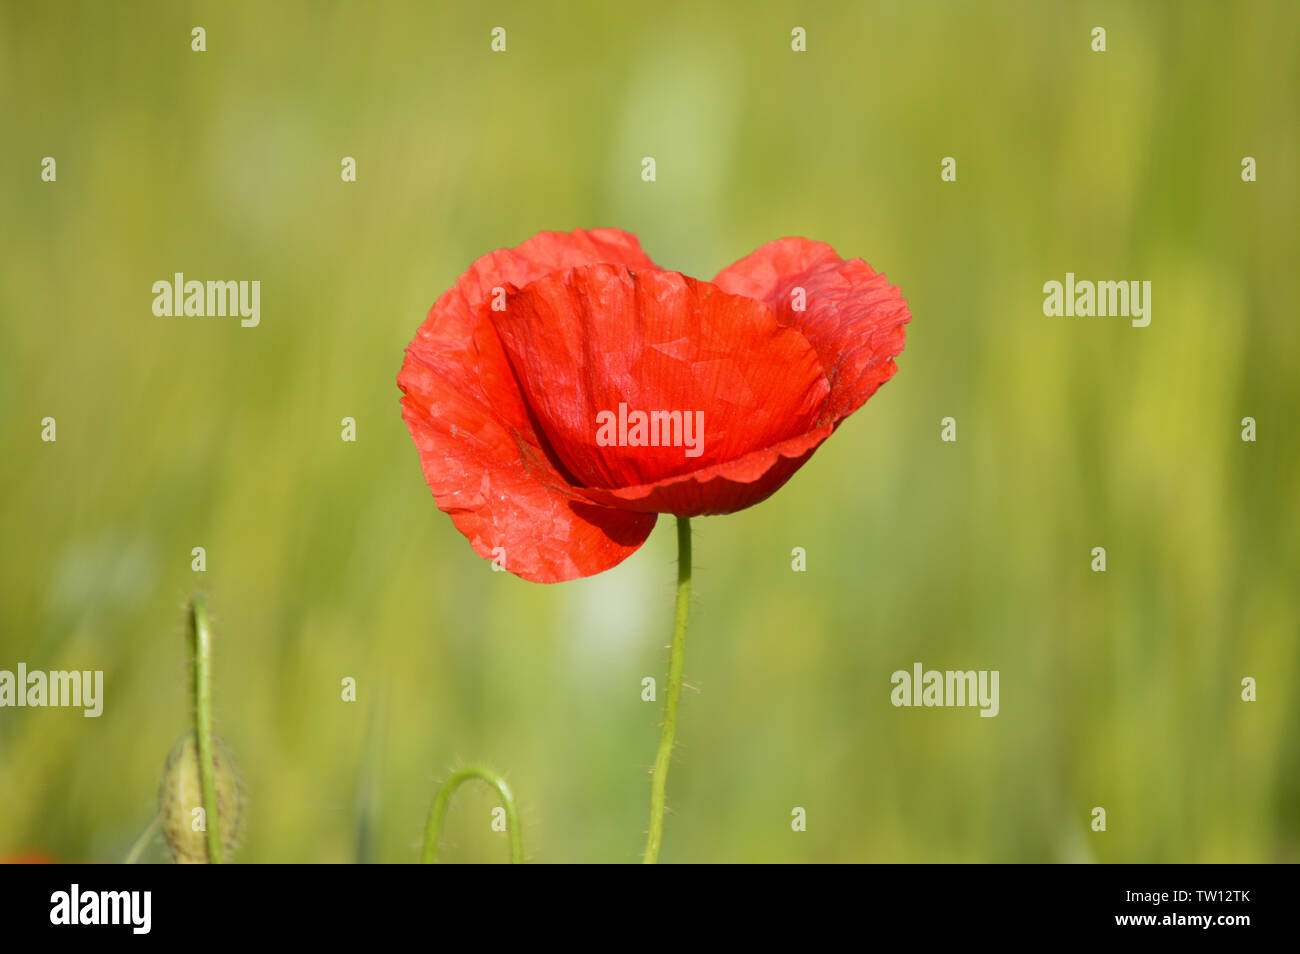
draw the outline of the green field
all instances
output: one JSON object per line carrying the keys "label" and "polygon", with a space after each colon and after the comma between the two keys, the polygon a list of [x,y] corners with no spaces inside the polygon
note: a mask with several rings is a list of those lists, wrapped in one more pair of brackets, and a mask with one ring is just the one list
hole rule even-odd
{"label": "green field", "polygon": [[[665,679],[676,571],[671,517],[623,565],[590,579],[543,587],[490,569],[433,503],[397,404],[402,352],[433,302],[476,257],[544,230],[615,226],[635,233],[658,264],[704,278],[770,239],[801,234],[865,259],[903,289],[913,315],[899,371],[774,498],[739,514],[695,520],[695,595],[663,861],[1300,862],[1300,373],[1300,194],[1300,6],[1292,2],[579,4],[5,3],[0,26],[0,669],[104,670],[104,709],[0,708],[0,858],[31,852],[69,861],[120,861],[151,819],[166,753],[191,723],[183,602],[201,588],[214,615],[216,727],[240,766],[249,803],[237,862],[415,861],[438,780],[470,761],[502,770],[518,793],[530,862],[637,862],[642,851],[661,706],[641,701],[642,678]],[[153,315],[151,285],[174,275],[261,281],[260,323]],[[891,673],[924,667],[1000,671],[1000,712],[891,706]],[[1071,272],[1082,279],[1151,281],[1151,322],[1044,316],[1042,286]],[[450,809],[446,861],[502,862],[506,837],[488,827],[491,792],[470,786]],[[507,52],[491,52],[492,27],[507,28]],[[356,158],[357,182],[341,181],[342,157]],[[807,29],[807,52],[791,51],[793,27]],[[1257,182],[1242,182],[1242,157],[1257,160]],[[957,181],[940,180],[942,158],[956,158]],[[357,679],[358,701],[341,701],[343,678]],[[1107,51],[1091,50],[1093,27],[1107,29]]]}

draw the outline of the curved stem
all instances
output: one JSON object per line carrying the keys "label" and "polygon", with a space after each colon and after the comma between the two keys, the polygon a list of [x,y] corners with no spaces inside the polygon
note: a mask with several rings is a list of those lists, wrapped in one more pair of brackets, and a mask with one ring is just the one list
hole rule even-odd
{"label": "curved stem", "polygon": [[161,821],[161,816],[155,815],[148,827],[138,838],[129,851],[122,864],[135,864],[149,842],[158,831]]}
{"label": "curved stem", "polygon": [[666,780],[674,744],[682,681],[685,643],[691,591],[691,542],[689,517],[677,517],[677,532],[679,558],[678,579],[673,636],[670,653],[669,676],[663,724],[652,777],[650,822],[643,862],[650,865],[657,862],[661,843],[666,799]]}
{"label": "curved stem", "polygon": [[495,788],[505,809],[510,843],[510,860],[514,865],[523,863],[522,833],[514,794],[502,777],[489,769],[479,766],[470,766],[456,771],[442,785],[436,797],[428,818],[422,858],[422,863],[434,864],[438,840],[452,795],[462,783],[472,778],[481,779]]}
{"label": "curved stem", "polygon": [[208,850],[209,862],[215,864],[223,863],[215,773],[211,707],[210,668],[211,658],[209,621],[205,599],[201,593],[195,593],[190,600],[190,634],[193,642],[195,723],[199,760],[199,767]]}

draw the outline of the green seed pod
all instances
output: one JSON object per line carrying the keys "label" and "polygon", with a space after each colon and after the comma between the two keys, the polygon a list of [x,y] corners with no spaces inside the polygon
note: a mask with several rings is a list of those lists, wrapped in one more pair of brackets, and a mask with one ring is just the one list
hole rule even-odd
{"label": "green seed pod", "polygon": [[[162,832],[173,859],[178,864],[209,862],[205,815],[203,811],[202,784],[200,774],[197,735],[191,730],[179,738],[168,755],[159,791],[159,814]],[[223,743],[214,737],[213,748],[218,825],[225,859],[229,859],[236,845],[242,823],[243,805],[242,787],[232,759]]]}

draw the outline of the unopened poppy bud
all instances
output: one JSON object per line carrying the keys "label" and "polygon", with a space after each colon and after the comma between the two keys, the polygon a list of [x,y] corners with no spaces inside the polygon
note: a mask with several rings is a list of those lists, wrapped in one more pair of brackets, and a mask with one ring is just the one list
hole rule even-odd
{"label": "unopened poppy bud", "polygon": [[[175,863],[206,863],[210,860],[206,835],[208,820],[204,812],[197,735],[192,730],[179,737],[168,755],[159,791],[159,814],[163,835]],[[217,822],[225,857],[230,858],[238,838],[242,821],[242,788],[233,760],[222,742],[214,737],[212,754],[215,778]]]}

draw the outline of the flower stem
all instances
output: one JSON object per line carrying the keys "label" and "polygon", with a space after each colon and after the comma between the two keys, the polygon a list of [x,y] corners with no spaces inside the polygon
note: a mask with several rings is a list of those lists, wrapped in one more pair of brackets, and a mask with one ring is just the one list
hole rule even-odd
{"label": "flower stem", "polygon": [[223,862],[219,812],[216,788],[212,726],[210,677],[211,654],[209,622],[205,597],[200,593],[194,593],[190,602],[190,621],[194,666],[193,690],[195,707],[195,723],[199,760],[199,767],[208,850],[209,863],[218,864]]}
{"label": "flower stem", "polygon": [[138,838],[129,851],[122,864],[135,864],[150,841],[157,834],[161,821],[161,816],[155,815],[148,827]]}
{"label": "flower stem", "polygon": [[453,773],[440,788],[428,817],[422,862],[426,864],[434,863],[438,840],[452,794],[464,782],[472,778],[481,779],[495,788],[505,809],[510,843],[510,860],[514,865],[523,863],[522,833],[514,794],[502,776],[488,769],[480,766],[469,766]]}
{"label": "flower stem", "polygon": [[670,653],[669,676],[663,723],[652,778],[650,822],[643,862],[650,865],[657,862],[661,843],[665,808],[667,775],[674,745],[683,674],[684,652],[691,591],[691,543],[689,517],[677,517],[677,531],[679,560],[674,629]]}

